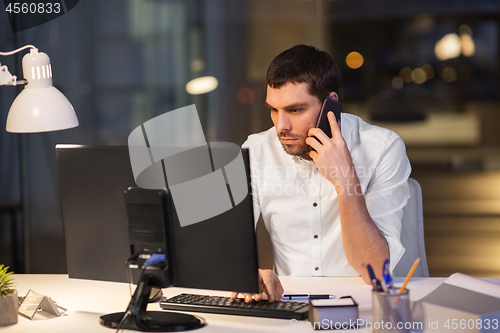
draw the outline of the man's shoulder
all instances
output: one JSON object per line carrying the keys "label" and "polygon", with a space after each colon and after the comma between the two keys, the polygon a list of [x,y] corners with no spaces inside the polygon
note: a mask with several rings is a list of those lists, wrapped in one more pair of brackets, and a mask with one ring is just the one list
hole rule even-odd
{"label": "man's shoulder", "polygon": [[343,119],[345,118],[349,132],[353,141],[363,144],[364,143],[386,145],[391,145],[392,142],[400,140],[402,141],[398,134],[397,134],[391,130],[375,125],[368,123],[358,116],[351,114],[343,114]]}
{"label": "man's shoulder", "polygon": [[264,145],[268,145],[274,143],[276,140],[276,131],[274,127],[262,132],[249,135],[246,141],[243,143],[242,148],[258,149]]}

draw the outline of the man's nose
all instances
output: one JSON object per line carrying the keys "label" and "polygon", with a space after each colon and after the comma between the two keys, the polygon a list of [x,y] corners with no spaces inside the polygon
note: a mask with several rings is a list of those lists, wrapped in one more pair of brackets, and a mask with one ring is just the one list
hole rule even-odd
{"label": "man's nose", "polygon": [[291,125],[290,120],[288,116],[285,112],[278,114],[275,126],[278,133],[285,131],[290,131],[291,129]]}

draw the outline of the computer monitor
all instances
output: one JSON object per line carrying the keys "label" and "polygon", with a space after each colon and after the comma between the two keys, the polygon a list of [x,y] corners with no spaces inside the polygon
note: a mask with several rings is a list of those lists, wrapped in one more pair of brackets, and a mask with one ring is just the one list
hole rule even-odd
{"label": "computer monitor", "polygon": [[[128,188],[136,186],[131,166],[128,147],[116,146],[101,147],[76,145],[57,145],[56,148],[68,270],[70,278],[76,278],[122,282],[128,282],[125,261],[131,256],[128,228],[128,221],[124,193]],[[248,151],[243,148],[242,152],[247,176],[248,194],[242,202],[226,212],[198,223],[181,227],[171,196],[166,192],[171,211],[170,217],[166,222],[172,231],[172,238],[169,242],[175,255],[171,266],[171,285],[182,287],[258,293],[260,289],[258,274],[258,262],[250,181],[249,160]]]}

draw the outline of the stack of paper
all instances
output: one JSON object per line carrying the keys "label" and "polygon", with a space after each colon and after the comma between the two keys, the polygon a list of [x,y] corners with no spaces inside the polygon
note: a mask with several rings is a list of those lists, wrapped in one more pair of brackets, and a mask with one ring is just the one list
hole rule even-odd
{"label": "stack of paper", "polygon": [[413,322],[420,321],[424,332],[500,332],[500,285],[458,273],[454,273],[445,282],[432,292],[414,304],[413,313]]}

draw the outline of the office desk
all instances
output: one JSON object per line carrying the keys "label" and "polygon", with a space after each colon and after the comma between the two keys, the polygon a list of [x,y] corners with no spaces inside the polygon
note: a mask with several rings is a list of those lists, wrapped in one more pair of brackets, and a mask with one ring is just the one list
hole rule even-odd
{"label": "office desk", "polygon": [[[13,275],[19,294],[23,296],[31,289],[51,297],[59,305],[69,310],[59,318],[39,311],[32,321],[20,315],[18,324],[0,328],[0,333],[28,332],[47,333],[71,332],[75,333],[114,332],[114,330],[100,326],[99,318],[102,314],[125,311],[130,299],[129,285],[124,283],[117,283],[75,279],[69,279],[67,275]],[[329,293],[339,296],[352,295],[359,304],[360,318],[371,318],[371,286],[365,285],[361,278],[282,277],[281,281],[287,293]],[[215,332],[219,333],[230,332],[292,332],[313,331],[303,326],[307,322],[276,319],[197,313],[206,320],[208,325],[196,331],[203,333]],[[439,286],[446,279],[442,278],[414,278],[408,286],[411,300],[418,300]],[[195,289],[189,289],[173,287],[164,289],[165,296],[170,297],[183,292],[229,296],[230,292],[211,291]],[[160,310],[158,302],[148,305],[148,310]],[[372,332],[367,329],[360,329],[359,332]],[[396,279],[396,283],[402,283],[402,279]]]}

